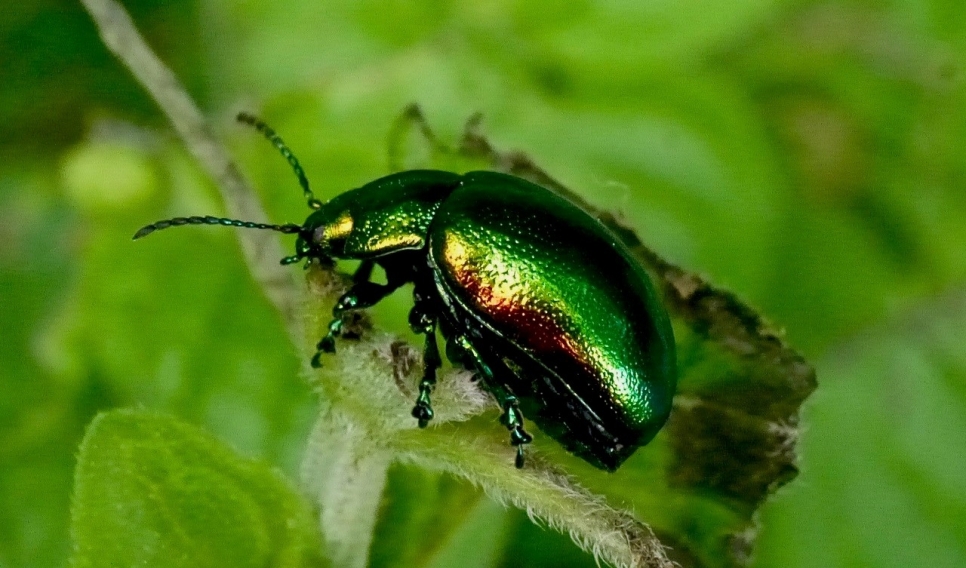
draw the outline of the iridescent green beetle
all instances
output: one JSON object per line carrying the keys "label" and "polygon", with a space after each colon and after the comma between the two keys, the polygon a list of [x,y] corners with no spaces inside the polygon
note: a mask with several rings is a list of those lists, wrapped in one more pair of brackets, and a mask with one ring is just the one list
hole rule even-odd
{"label": "iridescent green beetle", "polygon": [[[674,340],[668,317],[647,274],[615,234],[589,214],[556,193],[517,177],[483,170],[462,175],[436,170],[413,170],[390,175],[344,193],[324,204],[314,198],[299,163],[273,130],[252,116],[243,114],[238,118],[262,131],[289,160],[314,211],[302,225],[271,225],[211,217],[174,218],[149,225],[137,232],[136,239],[162,228],[187,224],[212,224],[274,230],[297,235],[295,255],[282,259],[283,265],[303,260],[330,263],[337,259],[361,260],[352,288],[337,301],[327,335],[319,342],[312,363],[318,367],[322,352],[334,352],[346,312],[371,307],[405,283],[414,283],[414,305],[408,319],[414,331],[425,335],[424,371],[413,413],[422,428],[434,417],[430,398],[441,362],[435,334],[438,326],[445,338],[447,358],[475,372],[483,387],[495,397],[503,412],[501,419],[517,449],[516,466],[523,467],[523,446],[533,440],[523,427],[524,413],[571,452],[598,467],[612,471],[660,430],[669,416],[676,380]],[[375,264],[385,269],[386,285],[369,281]]]}

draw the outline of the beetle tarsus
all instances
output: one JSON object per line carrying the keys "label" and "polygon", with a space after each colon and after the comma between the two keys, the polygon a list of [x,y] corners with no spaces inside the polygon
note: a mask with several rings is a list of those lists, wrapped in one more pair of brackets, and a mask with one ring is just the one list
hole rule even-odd
{"label": "beetle tarsus", "polygon": [[418,420],[418,424],[420,428],[425,428],[434,416],[434,412],[432,408],[429,395],[432,388],[432,384],[428,383],[425,380],[420,382],[420,392],[415,405],[412,411],[412,416]]}
{"label": "beetle tarsus", "polygon": [[322,338],[316,346],[319,353],[335,354],[336,350],[335,335],[330,331],[327,335]]}
{"label": "beetle tarsus", "polygon": [[416,405],[412,412],[413,417],[417,419],[419,428],[423,429],[427,427],[429,422],[433,416],[432,408]]}
{"label": "beetle tarsus", "polygon": [[522,412],[520,411],[516,397],[504,391],[497,393],[498,399],[502,399],[500,405],[504,408],[504,412],[499,421],[510,431],[510,440],[511,446],[516,447],[515,465],[520,470],[524,464],[524,456],[523,447],[533,441],[532,436],[524,430],[524,420]]}
{"label": "beetle tarsus", "polygon": [[511,431],[511,445],[515,446],[519,446],[528,444],[532,442],[533,440],[532,436],[528,434],[525,430],[524,431],[521,424]]}
{"label": "beetle tarsus", "polygon": [[342,334],[342,327],[343,325],[341,317],[334,319],[329,325],[328,333],[316,344],[316,352],[313,356],[310,362],[311,366],[317,369],[322,367],[321,358],[323,354],[333,354],[336,350],[336,343],[335,339]]}
{"label": "beetle tarsus", "polygon": [[342,335],[343,321],[341,316],[333,319],[329,324],[327,333],[318,343],[316,347],[319,352],[330,353],[336,353],[336,344],[335,339]]}
{"label": "beetle tarsus", "polygon": [[423,384],[421,382],[420,389],[420,393],[414,406],[411,412],[411,415],[418,420],[419,427],[424,429],[433,418],[434,414],[429,397],[429,389],[424,390]]}
{"label": "beetle tarsus", "polygon": [[310,364],[313,368],[317,369],[322,367],[321,357],[323,352],[317,351],[311,359]]}
{"label": "beetle tarsus", "polygon": [[418,419],[419,428],[425,428],[434,415],[431,403],[430,396],[437,382],[436,371],[442,364],[441,358],[435,335],[436,321],[432,313],[424,309],[425,304],[418,293],[414,293],[416,303],[410,312],[409,319],[412,330],[416,333],[425,334],[426,338],[423,359],[423,375],[419,384],[419,394],[412,412],[413,417]]}
{"label": "beetle tarsus", "polygon": [[330,333],[323,337],[317,345],[318,353],[325,353],[332,354],[336,352],[335,337],[333,334]]}

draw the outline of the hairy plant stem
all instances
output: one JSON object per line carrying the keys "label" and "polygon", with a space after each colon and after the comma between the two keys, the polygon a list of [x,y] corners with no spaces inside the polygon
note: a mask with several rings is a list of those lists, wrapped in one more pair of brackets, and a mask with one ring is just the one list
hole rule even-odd
{"label": "hairy plant stem", "polygon": [[309,442],[313,451],[307,454],[302,466],[302,478],[307,490],[320,506],[320,526],[332,564],[344,568],[366,568],[374,529],[392,455],[387,449],[379,447],[378,438],[349,416],[330,407],[325,407],[318,418]]}
{"label": "hairy plant stem", "polygon": [[[216,138],[201,112],[177,78],[147,45],[124,8],[114,0],[81,0],[97,27],[104,43],[130,71],[156,102],[172,123],[187,148],[215,183],[224,200],[227,211],[230,216],[260,223],[268,222],[268,218],[257,196],[223,146]],[[246,261],[252,274],[270,301],[284,318],[288,332],[296,345],[301,345],[302,338],[299,297],[292,272],[280,266],[277,261],[284,253],[275,235],[260,231],[236,231]]]}

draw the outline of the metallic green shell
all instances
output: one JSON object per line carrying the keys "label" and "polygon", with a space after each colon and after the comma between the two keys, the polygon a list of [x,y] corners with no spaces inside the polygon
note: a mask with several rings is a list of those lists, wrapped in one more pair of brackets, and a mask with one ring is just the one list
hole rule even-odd
{"label": "metallic green shell", "polygon": [[669,416],[676,381],[674,341],[668,318],[647,274],[616,236],[590,215],[554,193],[519,178],[491,172],[471,172],[438,209],[429,230],[429,258],[436,272],[440,295],[449,308],[450,325],[470,332],[469,339],[494,364],[513,374],[517,384],[503,377],[508,386],[531,398],[541,427],[578,455],[608,469],[614,469],[638,446],[649,442]]}
{"label": "metallic green shell", "polygon": [[324,248],[327,253],[338,258],[362,259],[379,257],[399,251],[423,248],[430,223],[443,200],[459,185],[461,178],[458,174],[434,170],[412,170],[383,177],[355,189],[342,193],[325,204],[308,218],[305,224],[313,233],[312,242]]}
{"label": "metallic green shell", "polygon": [[[476,171],[463,176],[443,171],[415,170],[387,176],[335,197],[305,222],[313,238],[297,246],[316,247],[317,254],[338,258],[375,259],[388,268],[393,261],[406,264],[419,289],[434,288],[440,327],[447,338],[465,337],[484,364],[484,385],[506,389],[518,398],[526,415],[575,454],[602,468],[614,470],[638,447],[648,442],[667,421],[676,383],[674,341],[667,315],[645,271],[611,231],[578,207],[553,192],[511,175]],[[428,265],[409,256],[420,251],[428,251]]]}

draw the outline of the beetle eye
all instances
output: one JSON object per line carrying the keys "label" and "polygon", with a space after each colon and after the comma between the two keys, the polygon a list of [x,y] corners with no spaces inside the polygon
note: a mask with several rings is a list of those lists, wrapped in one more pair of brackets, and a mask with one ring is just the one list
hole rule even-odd
{"label": "beetle eye", "polygon": [[326,238],[325,234],[326,230],[325,225],[317,227],[312,233],[312,237],[311,238],[312,242],[317,243],[322,243]]}

